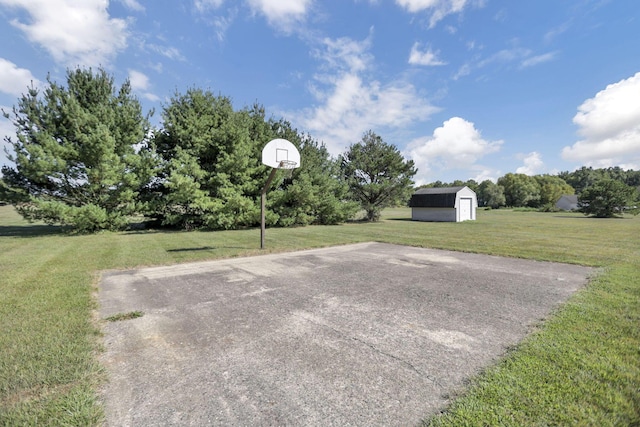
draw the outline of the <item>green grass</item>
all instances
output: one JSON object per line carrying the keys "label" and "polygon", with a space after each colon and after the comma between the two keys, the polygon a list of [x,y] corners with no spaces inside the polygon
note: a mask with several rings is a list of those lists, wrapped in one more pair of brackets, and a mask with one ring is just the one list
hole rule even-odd
{"label": "green grass", "polygon": [[97,360],[101,347],[100,324],[106,320],[97,318],[95,293],[100,271],[283,251],[368,241],[376,241],[604,267],[602,273],[585,289],[577,294],[519,346],[509,352],[503,360],[472,380],[443,415],[424,422],[434,425],[458,426],[493,425],[640,425],[640,218],[590,219],[578,214],[499,211],[478,211],[478,221],[459,223],[420,223],[409,221],[409,209],[386,210],[382,222],[266,230],[266,250],[261,251],[259,229],[222,232],[107,232],[89,236],[64,235],[58,228],[23,222],[9,205],[0,208],[0,426],[41,425],[100,425],[104,416],[96,392],[106,377]]}
{"label": "green grass", "polygon": [[517,347],[501,362],[473,380],[469,389],[442,415],[424,423],[430,426],[475,426],[479,425],[534,426],[640,426],[640,334],[638,330],[640,323],[638,282],[640,268],[628,265],[615,267],[593,281],[587,290],[580,293],[561,309],[538,330]]}
{"label": "green grass", "polygon": [[106,317],[104,320],[111,322],[116,322],[120,321],[133,319],[141,317],[145,314],[144,313],[140,311],[130,311],[132,312],[123,313],[119,313]]}

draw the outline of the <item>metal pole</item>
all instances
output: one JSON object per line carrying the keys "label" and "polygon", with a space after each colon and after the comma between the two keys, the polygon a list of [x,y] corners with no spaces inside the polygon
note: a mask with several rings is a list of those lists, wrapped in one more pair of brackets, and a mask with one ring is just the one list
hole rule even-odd
{"label": "metal pole", "polygon": [[265,230],[266,228],[265,223],[266,201],[266,193],[274,178],[277,171],[277,169],[273,168],[264,187],[263,187],[261,195],[261,241],[260,248],[264,250],[265,242]]}

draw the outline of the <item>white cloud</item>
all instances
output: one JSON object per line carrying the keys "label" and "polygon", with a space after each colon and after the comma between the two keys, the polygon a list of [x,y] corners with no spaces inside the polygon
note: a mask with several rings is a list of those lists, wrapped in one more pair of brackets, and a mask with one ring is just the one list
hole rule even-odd
{"label": "white cloud", "polygon": [[636,169],[640,168],[640,71],[633,76],[608,86],[593,97],[583,102],[578,108],[578,112],[573,119],[574,123],[579,126],[579,134],[584,138],[571,146],[563,147],[562,156],[565,160],[579,162],[585,166],[606,167],[624,164],[631,168]]}
{"label": "white cloud", "polygon": [[145,7],[142,5],[136,0],[120,0],[123,4],[123,5],[131,10],[139,12],[141,12],[145,11]]}
{"label": "white cloud", "polygon": [[554,28],[553,28],[546,33],[544,37],[544,41],[547,43],[551,43],[552,42],[559,36],[565,32],[570,28],[572,24],[572,20],[570,20],[566,22]]}
{"label": "white cloud", "polygon": [[399,129],[417,121],[424,121],[437,110],[418,94],[414,86],[406,82],[399,80],[382,83],[370,76],[374,57],[369,53],[371,37],[359,42],[347,38],[322,40],[322,48],[315,52],[316,57],[323,62],[322,73],[315,76],[315,81],[309,88],[318,103],[315,107],[309,108],[297,113],[288,113],[304,128],[324,143],[332,154],[340,154],[348,146],[358,141],[366,130]]}
{"label": "white cloud", "polygon": [[157,101],[161,98],[154,94],[149,91],[150,85],[148,76],[141,72],[134,70],[129,69],[129,79],[131,86],[134,91],[138,92],[145,98],[151,101]]}
{"label": "white cloud", "polygon": [[416,42],[412,47],[409,58],[409,63],[414,65],[431,66],[437,66],[446,65],[446,62],[440,60],[437,56],[439,52],[432,52],[429,47],[425,52],[420,51],[420,44]]}
{"label": "white cloud", "polygon": [[129,69],[129,80],[131,84],[132,89],[135,90],[146,91],[149,87],[149,78],[144,73],[134,70]]}
{"label": "white cloud", "polygon": [[159,74],[163,73],[164,67],[162,63],[163,62],[155,62],[157,63],[148,64],[148,66]]}
{"label": "white cloud", "polygon": [[480,131],[476,129],[474,123],[470,122],[459,117],[453,117],[443,123],[443,126],[435,129],[432,136],[422,137],[411,141],[407,146],[405,154],[414,161],[419,170],[417,178],[424,180],[432,170],[455,169],[463,169],[475,171],[482,170],[482,166],[475,164],[479,159],[491,153],[499,151],[504,141],[490,141],[483,139]]}
{"label": "white cloud", "polygon": [[493,63],[507,63],[512,62],[518,60],[526,60],[531,54],[531,50],[519,47],[512,47],[514,48],[504,49],[499,51],[485,59],[480,61],[477,65],[480,69],[481,68]]}
{"label": "white cloud", "polygon": [[526,68],[550,61],[554,59],[557,56],[558,52],[551,52],[531,57],[524,59],[521,63],[520,68]]}
{"label": "white cloud", "polygon": [[[216,38],[220,41],[224,41],[228,30],[238,14],[240,2],[231,2],[231,6],[223,10],[219,10],[223,4],[225,0],[194,0],[194,6],[196,11],[206,23],[213,27]],[[209,13],[212,11],[216,11],[213,13]],[[256,11],[254,8],[254,14]]]}
{"label": "white cloud", "polygon": [[39,80],[34,77],[28,69],[20,68],[14,63],[3,58],[0,58],[0,92],[2,92],[19,97],[26,92],[28,87],[33,83],[36,87],[40,85]]}
{"label": "white cloud", "polygon": [[143,47],[147,47],[151,50],[155,52],[172,60],[184,61],[185,59],[180,50],[174,47],[168,46],[163,46],[155,44],[144,44]]}
{"label": "white cloud", "polygon": [[224,2],[224,0],[195,0],[194,3],[195,8],[200,12],[204,12],[210,9],[216,9],[220,7]]}
{"label": "white cloud", "polygon": [[[411,13],[415,13],[428,10],[431,14],[429,26],[432,27],[449,14],[460,13],[473,2],[466,0],[396,0],[396,4],[402,7]],[[481,6],[482,2],[475,2]]]}
{"label": "white cloud", "polygon": [[357,41],[346,37],[335,39],[326,38],[322,40],[322,48],[314,52],[315,56],[324,62],[323,68],[330,70],[343,70],[351,72],[360,72],[364,71],[370,66],[373,61],[373,56],[368,52],[371,47],[372,41],[372,32],[364,41]]}
{"label": "white cloud", "polygon": [[537,152],[532,152],[525,155],[518,156],[523,160],[524,165],[516,169],[516,173],[523,174],[531,176],[539,174],[542,169],[544,165],[541,154]]}
{"label": "white cloud", "polygon": [[456,73],[453,77],[453,80],[457,80],[462,77],[469,75],[471,72],[471,65],[469,64],[463,64]]}
{"label": "white cloud", "polygon": [[[523,69],[541,64],[555,59],[558,53],[557,51],[547,53],[534,56],[532,50],[518,46],[500,50],[484,58],[476,58],[471,62],[464,64],[452,78],[455,80],[468,75],[473,71],[490,66],[501,67],[508,67],[515,63],[519,63],[518,69]],[[517,45],[517,39],[511,42]]]}
{"label": "white cloud", "polygon": [[503,22],[507,19],[509,15],[506,9],[502,8],[493,16],[493,19],[498,22]]}
{"label": "white cloud", "polygon": [[469,169],[476,174],[472,179],[479,183],[480,183],[486,180],[489,180],[496,183],[498,178],[503,175],[501,171],[496,169],[488,168],[478,165]]}
{"label": "white cloud", "polygon": [[295,24],[304,22],[313,0],[246,0],[254,13],[259,13],[265,16],[269,24],[285,32],[293,31]]}
{"label": "white cloud", "polygon": [[150,101],[155,102],[160,101],[161,99],[160,97],[150,92],[146,92],[142,93],[142,95],[144,98]]}
{"label": "white cloud", "polygon": [[29,20],[12,19],[11,24],[24,32],[27,38],[32,42],[40,45],[51,54],[56,62],[71,66],[88,66],[107,65],[116,54],[127,46],[127,21],[120,19],[111,18],[107,12],[108,0],[0,0],[0,4],[24,10],[29,16]]}
{"label": "white cloud", "polygon": [[235,18],[235,14],[233,10],[229,15],[225,17],[221,16],[217,16],[212,19],[211,23],[215,30],[216,35],[218,40],[223,41],[225,37],[228,30]]}

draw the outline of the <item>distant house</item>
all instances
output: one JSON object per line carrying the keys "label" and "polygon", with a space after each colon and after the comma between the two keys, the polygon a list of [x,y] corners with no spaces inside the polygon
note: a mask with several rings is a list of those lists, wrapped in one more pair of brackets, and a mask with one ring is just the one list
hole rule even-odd
{"label": "distant house", "polygon": [[564,195],[555,203],[556,208],[567,211],[578,210],[578,195]]}
{"label": "distant house", "polygon": [[477,200],[476,192],[465,186],[460,187],[424,188],[416,191],[411,197],[409,206],[412,208],[412,220],[421,221],[448,222],[459,222],[469,220],[476,220]]}

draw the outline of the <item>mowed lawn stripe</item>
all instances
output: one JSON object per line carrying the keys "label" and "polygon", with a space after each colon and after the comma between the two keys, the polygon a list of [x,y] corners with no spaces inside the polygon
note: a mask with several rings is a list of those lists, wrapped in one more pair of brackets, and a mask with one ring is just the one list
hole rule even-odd
{"label": "mowed lawn stripe", "polygon": [[[90,292],[91,276],[84,268],[74,268],[79,255],[72,238],[65,236],[47,236],[40,238],[29,238],[12,237],[13,249],[2,253],[2,269],[4,274],[0,282],[0,316],[2,320],[0,371],[1,412],[0,421],[7,425],[34,425],[44,422],[51,425],[57,421],[75,418],[66,416],[59,419],[60,407],[69,404],[68,399],[61,396],[74,396],[77,383],[82,383],[87,397],[92,400],[91,390],[86,385],[86,378],[97,366],[95,359],[96,342],[90,339],[97,331],[90,321],[90,313],[95,304]],[[18,416],[3,419],[7,412]],[[90,407],[86,409],[99,414],[99,410]],[[10,262],[11,268],[5,268]]]}
{"label": "mowed lawn stripe", "polygon": [[0,425],[98,425],[103,414],[96,398],[99,385],[105,379],[96,359],[100,351],[100,323],[95,321],[95,289],[100,271],[284,251],[368,241],[375,241],[605,267],[601,276],[560,310],[519,347],[510,352],[504,360],[473,381],[469,391],[457,401],[445,417],[431,420],[437,425],[560,425],[568,423],[583,425],[623,425],[640,421],[638,395],[640,347],[640,271],[640,218],[594,220],[578,214],[496,211],[478,211],[478,221],[461,223],[419,223],[410,221],[410,210],[405,208],[386,210],[380,223],[353,223],[337,226],[316,226],[267,230],[266,250],[259,251],[259,229],[213,232],[139,231],[78,236],[59,235],[56,228],[23,222],[10,206],[0,207],[0,416]]}

